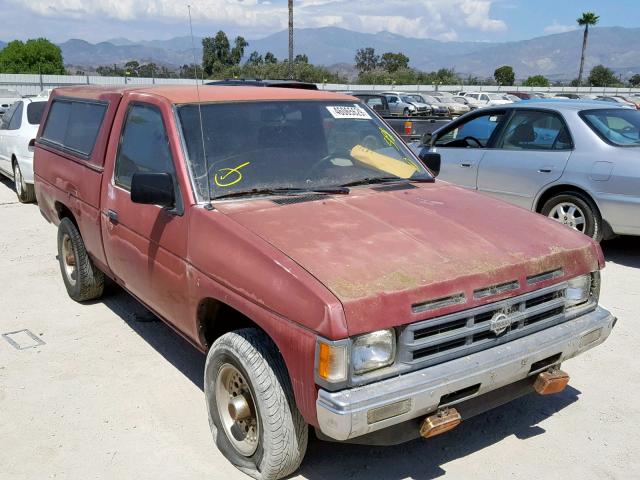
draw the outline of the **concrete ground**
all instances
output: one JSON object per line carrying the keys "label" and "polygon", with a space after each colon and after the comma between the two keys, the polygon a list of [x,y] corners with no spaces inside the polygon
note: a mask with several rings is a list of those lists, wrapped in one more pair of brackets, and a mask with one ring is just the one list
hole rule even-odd
{"label": "concrete ground", "polygon": [[[56,229],[42,219],[35,205],[18,205],[9,181],[1,182],[0,191],[0,334],[27,329],[45,344],[20,351],[0,336],[0,479],[59,479],[239,479],[248,478],[232,467],[215,448],[209,432],[202,390],[204,358],[122,290],[114,289],[101,301],[86,305],[77,304],[67,297],[56,262]],[[637,357],[640,353],[640,330],[637,323],[640,310],[640,239],[624,238],[604,243],[608,266],[603,275],[602,301],[620,320],[610,339],[600,347],[563,365],[573,378],[568,389],[556,396],[543,398],[530,396],[468,421],[444,436],[390,448],[351,446],[312,441],[298,477],[311,480],[360,479],[429,479],[446,475],[455,479],[553,478],[564,479],[640,478],[640,376]],[[23,346],[36,341],[20,333],[12,339]]]}

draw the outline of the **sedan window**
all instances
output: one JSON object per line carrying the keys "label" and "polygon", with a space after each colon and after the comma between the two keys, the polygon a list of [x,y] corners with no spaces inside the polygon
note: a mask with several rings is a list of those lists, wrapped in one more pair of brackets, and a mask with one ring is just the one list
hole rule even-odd
{"label": "sedan window", "polygon": [[492,135],[504,117],[504,112],[493,112],[478,116],[460,125],[441,136],[436,141],[434,145],[444,147],[469,148],[483,148],[487,146]]}
{"label": "sedan window", "polygon": [[19,130],[21,126],[22,122],[23,110],[23,101],[18,102],[14,113],[11,119],[7,129],[10,130]]}
{"label": "sedan window", "polygon": [[552,112],[532,111],[523,110],[515,113],[509,122],[497,147],[509,150],[564,150],[572,148],[571,137],[562,119],[556,114]]}
{"label": "sedan window", "polygon": [[614,108],[616,109],[602,109],[586,111],[581,112],[580,115],[587,125],[607,143],[617,146],[640,146],[640,112],[636,110]]}

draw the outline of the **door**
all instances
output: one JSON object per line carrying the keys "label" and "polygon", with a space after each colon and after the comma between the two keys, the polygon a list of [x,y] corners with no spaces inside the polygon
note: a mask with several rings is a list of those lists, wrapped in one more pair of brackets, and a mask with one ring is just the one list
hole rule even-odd
{"label": "door", "polygon": [[[164,318],[177,326],[190,319],[182,318],[180,313],[185,311],[187,286],[186,261],[187,221],[182,203],[181,189],[174,161],[178,154],[177,146],[170,142],[166,126],[171,120],[169,107],[163,115],[161,105],[150,102],[129,102],[119,108],[126,114],[119,113],[113,130],[121,135],[113,135],[107,156],[105,172],[113,172],[113,177],[103,189],[101,215],[104,247],[108,264],[112,272],[126,288]],[[158,206],[133,203],[130,196],[132,176],[139,172],[149,173],[154,172],[170,173],[174,179],[176,202],[175,208],[168,209]]]}
{"label": "door", "polygon": [[23,101],[18,101],[9,108],[0,121],[0,170],[6,175],[13,177],[11,153],[11,145],[15,142],[15,138],[22,123]]}
{"label": "door", "polygon": [[462,122],[454,122],[437,136],[433,145],[432,151],[440,153],[442,161],[440,178],[444,180],[466,188],[475,189],[477,184],[478,167],[484,156],[505,116],[505,110],[497,111],[493,110],[480,113]]}
{"label": "door", "polygon": [[402,108],[398,97],[396,96],[391,95],[386,97],[389,105],[389,107],[391,114],[396,115],[401,114],[402,112]]}
{"label": "door", "polygon": [[557,112],[546,110],[523,110],[515,111],[495,143],[495,148],[487,151],[479,168],[478,181],[478,190],[485,192],[514,204],[530,209],[538,192],[546,185],[561,177],[573,148],[570,132],[561,116]]}

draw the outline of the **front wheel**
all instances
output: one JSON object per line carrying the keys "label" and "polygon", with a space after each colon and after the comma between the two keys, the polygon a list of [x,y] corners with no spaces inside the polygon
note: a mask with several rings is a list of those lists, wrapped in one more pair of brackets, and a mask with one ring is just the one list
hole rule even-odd
{"label": "front wheel", "polygon": [[405,108],[403,112],[403,116],[406,117],[412,116],[411,115],[410,110],[406,108]]}
{"label": "front wheel", "polygon": [[298,469],[306,452],[308,437],[308,427],[295,404],[291,385],[282,359],[274,344],[263,332],[256,329],[244,329],[222,335],[211,348],[206,358],[204,386],[211,430],[218,448],[232,464],[245,473],[258,480],[276,480],[292,474]]}
{"label": "front wheel", "polygon": [[13,170],[14,176],[14,183],[17,196],[19,202],[24,203],[30,203],[34,202],[36,198],[35,191],[33,184],[29,184],[25,182],[19,164],[14,160]]}
{"label": "front wheel", "polygon": [[602,219],[598,210],[591,200],[576,192],[566,192],[553,197],[544,204],[541,213],[546,216],[563,224],[598,241],[602,240],[603,235],[602,228]]}

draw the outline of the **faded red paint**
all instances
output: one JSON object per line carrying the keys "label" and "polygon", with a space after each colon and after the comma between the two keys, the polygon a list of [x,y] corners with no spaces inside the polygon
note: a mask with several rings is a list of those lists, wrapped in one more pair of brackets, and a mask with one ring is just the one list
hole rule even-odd
{"label": "faded red paint", "polygon": [[[554,222],[524,210],[444,183],[420,184],[413,190],[380,193],[369,188],[354,188],[351,194],[313,202],[282,206],[265,199],[215,202],[212,212],[197,204],[189,179],[173,110],[174,103],[198,101],[194,87],[73,88],[55,90],[52,95],[104,100],[110,102],[106,118],[91,159],[78,159],[38,143],[35,156],[36,191],[43,216],[57,225],[61,206],[73,213],[92,259],[98,266],[202,351],[206,349],[197,319],[198,306],[205,299],[216,299],[243,313],[266,331],[278,346],[287,365],[298,406],[307,422],[316,426],[314,368],[316,335],[336,339],[429,318],[411,312],[411,304],[465,292],[468,303],[428,313],[432,317],[529,291],[525,277],[562,267],[566,278],[596,270],[605,264],[598,244]],[[176,217],[155,206],[132,204],[128,193],[114,186],[111,179],[126,108],[133,101],[153,104],[161,110],[166,126],[185,208],[184,215]],[[241,87],[201,87],[201,101],[351,99],[337,94],[299,90]],[[521,289],[483,300],[473,300],[473,290],[518,279]],[[119,224],[112,224],[106,216],[109,208],[118,212]],[[535,288],[564,280],[560,278]]]}

